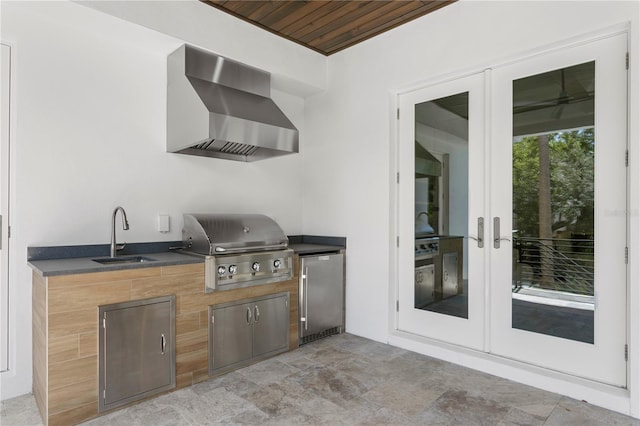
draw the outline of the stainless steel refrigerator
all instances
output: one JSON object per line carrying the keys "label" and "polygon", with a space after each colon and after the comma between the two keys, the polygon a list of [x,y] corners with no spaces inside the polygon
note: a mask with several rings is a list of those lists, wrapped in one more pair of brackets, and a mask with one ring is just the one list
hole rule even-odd
{"label": "stainless steel refrigerator", "polygon": [[300,319],[299,328],[300,344],[329,335],[344,332],[344,253],[337,254],[326,254],[300,257],[299,288],[299,307]]}

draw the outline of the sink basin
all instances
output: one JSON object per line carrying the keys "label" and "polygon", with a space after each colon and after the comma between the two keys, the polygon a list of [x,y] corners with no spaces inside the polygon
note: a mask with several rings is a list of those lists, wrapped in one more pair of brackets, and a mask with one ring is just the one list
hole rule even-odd
{"label": "sink basin", "polygon": [[152,261],[156,260],[154,259],[142,256],[122,256],[124,257],[103,258],[95,259],[91,259],[96,262],[107,265],[112,264],[118,264],[139,263]]}

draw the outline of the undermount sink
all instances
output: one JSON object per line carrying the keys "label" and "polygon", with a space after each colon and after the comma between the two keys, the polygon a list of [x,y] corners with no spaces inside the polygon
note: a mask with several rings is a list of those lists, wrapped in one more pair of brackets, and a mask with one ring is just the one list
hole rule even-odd
{"label": "undermount sink", "polygon": [[137,263],[147,262],[156,260],[151,258],[142,256],[128,256],[126,257],[113,257],[107,258],[91,259],[95,262],[107,265],[112,264]]}

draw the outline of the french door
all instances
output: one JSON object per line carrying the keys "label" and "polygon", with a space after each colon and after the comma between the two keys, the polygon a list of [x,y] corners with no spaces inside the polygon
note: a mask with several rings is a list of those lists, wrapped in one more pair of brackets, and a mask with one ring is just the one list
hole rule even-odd
{"label": "french door", "polygon": [[626,118],[627,74],[625,64],[626,34],[621,34],[492,70],[492,127],[491,212],[500,229],[493,228],[491,251],[491,351],[504,356],[617,386],[626,386],[625,346],[626,342],[626,270],[625,257],[626,235]]}
{"label": "french door", "polygon": [[399,95],[399,166],[401,177],[398,187],[398,330],[490,353],[615,386],[626,386],[626,274],[625,251],[627,230],[626,113],[627,74],[625,65],[626,33],[541,54],[479,73]]}
{"label": "french door", "polygon": [[484,275],[487,262],[483,241],[482,225],[478,226],[478,218],[485,216],[486,188],[485,181],[485,78],[483,72],[463,78],[443,83],[405,94],[400,97],[400,118],[399,137],[406,145],[399,153],[401,176],[399,190],[399,213],[401,217],[399,235],[399,281],[405,285],[399,286],[398,303],[398,329],[420,335],[484,351],[485,285]]}

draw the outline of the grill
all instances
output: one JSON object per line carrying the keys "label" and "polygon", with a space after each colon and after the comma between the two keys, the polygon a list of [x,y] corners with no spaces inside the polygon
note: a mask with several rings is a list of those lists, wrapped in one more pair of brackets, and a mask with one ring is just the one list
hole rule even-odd
{"label": "grill", "polygon": [[182,233],[184,249],[186,253],[204,257],[205,261],[205,293],[279,282],[290,280],[293,275],[293,250],[288,248],[288,239],[277,223],[267,216],[254,214],[184,214],[184,225]]}

